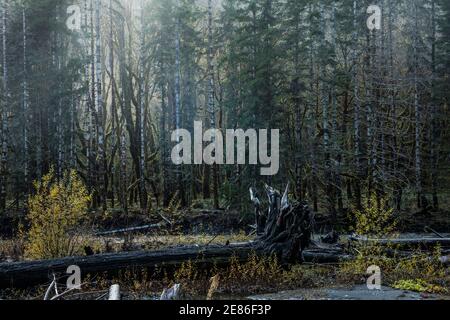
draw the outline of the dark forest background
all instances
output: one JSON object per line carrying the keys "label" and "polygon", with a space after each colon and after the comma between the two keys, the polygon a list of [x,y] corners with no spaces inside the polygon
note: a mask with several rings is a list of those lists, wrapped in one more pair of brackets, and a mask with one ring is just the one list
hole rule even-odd
{"label": "dark forest background", "polygon": [[[250,211],[248,188],[266,183],[282,188],[290,181],[296,199],[308,200],[314,210],[328,213],[335,218],[342,217],[350,206],[359,206],[373,194],[385,198],[399,211],[449,210],[450,110],[450,2],[443,0],[330,1],[326,0],[226,0],[219,1],[171,0],[93,0],[69,1],[45,0],[1,0],[1,105],[0,212],[13,211],[24,206],[28,195],[33,192],[32,181],[38,180],[52,168],[60,178],[67,169],[76,169],[93,195],[92,209],[139,208],[145,212],[177,202],[186,207],[200,202],[210,206]],[[280,173],[270,178],[260,176],[257,166],[173,166],[170,159],[172,130],[179,127],[193,130],[194,120],[203,121],[205,128],[234,129],[281,129]],[[381,30],[370,31],[366,25],[368,5],[378,5],[383,10]],[[82,28],[79,32],[67,29],[67,7],[75,4],[81,8]]]}

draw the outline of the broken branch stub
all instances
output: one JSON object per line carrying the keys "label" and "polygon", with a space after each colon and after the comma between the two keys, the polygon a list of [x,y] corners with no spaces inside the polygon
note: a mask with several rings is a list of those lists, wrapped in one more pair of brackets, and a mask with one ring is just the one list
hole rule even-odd
{"label": "broken branch stub", "polygon": [[120,286],[116,284],[111,286],[109,292],[109,296],[108,300],[113,301],[117,301],[121,300],[120,287]]}

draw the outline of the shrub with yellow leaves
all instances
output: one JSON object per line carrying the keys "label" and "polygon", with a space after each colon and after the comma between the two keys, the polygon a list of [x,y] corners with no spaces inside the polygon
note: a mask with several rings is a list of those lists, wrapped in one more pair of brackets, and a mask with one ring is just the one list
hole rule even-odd
{"label": "shrub with yellow leaves", "polygon": [[[386,237],[395,237],[395,231],[397,224],[394,214],[394,210],[389,206],[387,198],[373,194],[364,199],[361,210],[354,208],[352,211],[353,219],[355,222],[354,231],[357,235],[370,238],[378,239]],[[360,241],[354,244],[353,248],[356,254],[355,259],[341,264],[340,273],[343,278],[358,278],[366,273],[368,267],[372,265],[379,266],[383,271],[391,268],[396,264],[395,260],[387,256],[386,249],[396,249],[393,247],[387,248],[376,241]]]}
{"label": "shrub with yellow leaves", "polygon": [[61,179],[56,179],[54,170],[52,168],[49,173],[43,177],[41,181],[35,181],[34,186],[36,191],[34,195],[29,198],[28,205],[29,211],[27,217],[31,226],[27,236],[27,242],[25,252],[26,257],[32,259],[49,259],[70,256],[79,253],[81,241],[79,229],[87,211],[91,198],[84,184],[75,171],[66,171]]}
{"label": "shrub with yellow leaves", "polygon": [[356,234],[361,235],[377,237],[384,237],[392,235],[396,228],[397,222],[394,217],[394,210],[389,206],[387,198],[374,194],[373,193],[362,202],[362,210],[354,209],[353,212],[356,222],[355,229]]}

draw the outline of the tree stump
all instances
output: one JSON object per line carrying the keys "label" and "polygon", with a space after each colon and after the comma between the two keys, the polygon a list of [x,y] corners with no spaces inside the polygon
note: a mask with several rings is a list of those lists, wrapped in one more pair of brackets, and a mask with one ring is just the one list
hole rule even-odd
{"label": "tree stump", "polygon": [[255,211],[258,234],[257,244],[258,250],[261,250],[269,255],[275,254],[280,261],[288,263],[300,262],[304,262],[303,251],[310,245],[313,231],[313,217],[306,202],[296,203],[291,204],[288,197],[289,185],[287,186],[283,196],[276,190],[266,185],[265,190],[268,197],[269,207],[265,216],[261,208],[261,203],[254,188],[250,190],[252,203],[255,205]]}

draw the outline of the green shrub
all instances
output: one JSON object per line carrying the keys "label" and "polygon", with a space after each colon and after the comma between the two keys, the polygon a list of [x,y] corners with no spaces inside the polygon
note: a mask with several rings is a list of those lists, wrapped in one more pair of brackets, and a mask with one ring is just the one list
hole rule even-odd
{"label": "green shrub", "polygon": [[29,198],[28,205],[29,211],[27,217],[30,223],[31,227],[27,235],[27,242],[25,252],[26,257],[33,259],[47,259],[71,256],[76,253],[80,248],[80,243],[79,228],[88,208],[91,198],[87,191],[85,186],[75,171],[66,172],[61,179],[57,180],[53,168],[49,174],[45,175],[41,181],[36,181],[34,185],[36,193]]}

